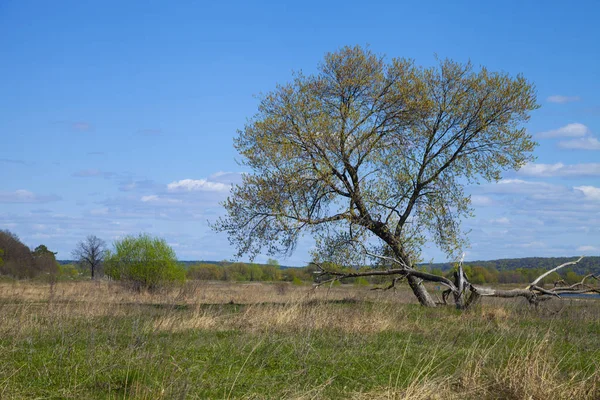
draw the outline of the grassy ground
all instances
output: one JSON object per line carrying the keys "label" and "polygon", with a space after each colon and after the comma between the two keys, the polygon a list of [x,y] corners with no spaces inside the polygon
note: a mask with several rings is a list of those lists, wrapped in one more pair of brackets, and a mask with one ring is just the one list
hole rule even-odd
{"label": "grassy ground", "polygon": [[415,305],[410,293],[372,291],[363,287],[338,287],[317,289],[276,284],[188,284],[183,288],[156,294],[136,294],[108,282],[59,283],[53,286],[20,282],[0,284],[0,398],[103,399],[197,399],[264,398],[320,399],[341,398],[364,399],[600,399],[600,302],[583,300],[552,300],[536,311],[519,301],[495,302],[485,301],[479,308],[461,313],[451,308],[425,309]]}

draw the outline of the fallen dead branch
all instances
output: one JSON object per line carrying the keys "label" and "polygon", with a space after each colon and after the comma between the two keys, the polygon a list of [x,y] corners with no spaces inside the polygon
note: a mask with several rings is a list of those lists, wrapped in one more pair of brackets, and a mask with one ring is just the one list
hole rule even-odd
{"label": "fallen dead branch", "polygon": [[448,278],[417,270],[391,257],[385,257],[387,261],[391,261],[399,267],[382,270],[358,271],[336,271],[325,268],[320,263],[312,263],[317,267],[316,278],[325,278],[316,284],[315,288],[325,284],[349,278],[373,276],[390,276],[394,278],[388,287],[376,288],[376,290],[386,290],[393,289],[397,283],[408,277],[418,278],[422,281],[439,283],[447,288],[442,295],[442,304],[449,305],[448,300],[451,294],[457,308],[462,309],[468,308],[479,302],[482,297],[517,298],[523,297],[531,304],[536,305],[551,298],[560,298],[564,294],[575,294],[600,293],[600,286],[593,286],[585,282],[593,279],[600,283],[600,276],[592,274],[586,275],[581,281],[568,286],[564,281],[555,282],[554,287],[550,289],[543,288],[539,283],[548,275],[565,267],[575,265],[583,259],[582,255],[576,260],[564,263],[544,273],[531,282],[527,287],[507,290],[478,286],[470,283],[464,271],[461,260],[454,274],[454,281]]}

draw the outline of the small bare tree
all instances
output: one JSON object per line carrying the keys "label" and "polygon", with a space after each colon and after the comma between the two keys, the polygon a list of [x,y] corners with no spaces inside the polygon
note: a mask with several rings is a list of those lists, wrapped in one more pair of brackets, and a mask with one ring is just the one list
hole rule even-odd
{"label": "small bare tree", "polygon": [[103,262],[106,254],[106,242],[94,235],[89,235],[86,239],[78,243],[76,247],[72,252],[72,255],[75,260],[82,265],[90,268],[92,281],[95,278],[96,274]]}

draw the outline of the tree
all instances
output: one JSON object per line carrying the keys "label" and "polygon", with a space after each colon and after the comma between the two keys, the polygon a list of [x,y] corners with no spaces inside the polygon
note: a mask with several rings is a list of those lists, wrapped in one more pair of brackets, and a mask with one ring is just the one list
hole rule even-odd
{"label": "tree", "polygon": [[36,276],[38,272],[34,267],[34,260],[30,250],[25,244],[23,244],[17,235],[7,230],[0,230],[0,249],[4,252],[3,257],[4,263],[0,267],[0,274],[12,276],[18,279],[28,278],[32,278]]}
{"label": "tree", "polygon": [[147,289],[154,290],[167,283],[180,282],[185,280],[185,270],[178,264],[175,253],[164,239],[144,234],[137,236],[128,236],[114,242],[114,251],[107,253],[105,273],[113,279],[125,281],[131,284],[135,290]]}
{"label": "tree", "polygon": [[42,244],[36,247],[32,253],[34,261],[34,266],[37,271],[37,274],[49,274],[53,276],[58,275],[59,270],[57,261],[55,257],[56,253],[49,250],[46,246]]}
{"label": "tree", "polygon": [[415,268],[423,243],[432,241],[452,258],[459,254],[466,241],[460,227],[460,219],[471,214],[470,197],[464,191],[464,183],[499,180],[503,170],[516,169],[533,159],[532,152],[536,144],[522,126],[537,107],[534,86],[523,77],[493,72],[448,60],[440,61],[437,66],[429,68],[417,66],[410,60],[395,58],[386,63],[384,58],[360,47],[346,47],[327,55],[315,75],[295,74],[291,82],[280,86],[261,98],[257,113],[238,134],[234,144],[242,157],[242,163],[251,170],[224,203],[227,213],[214,224],[215,230],[227,232],[238,253],[253,256],[265,249],[270,255],[291,253],[303,232],[311,233],[317,241],[316,259],[352,261],[358,256],[382,260],[387,269],[372,272],[405,278],[421,304],[435,307],[434,301],[423,284],[423,280],[452,285],[450,280]]}
{"label": "tree", "polygon": [[96,273],[100,268],[103,262],[107,252],[106,243],[101,239],[93,235],[89,235],[86,239],[78,243],[72,253],[72,257],[81,265],[91,270],[91,280],[95,278]]}

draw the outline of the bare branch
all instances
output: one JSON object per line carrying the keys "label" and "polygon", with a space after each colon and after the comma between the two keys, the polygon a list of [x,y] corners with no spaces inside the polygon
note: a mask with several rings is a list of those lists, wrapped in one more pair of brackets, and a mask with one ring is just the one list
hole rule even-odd
{"label": "bare branch", "polygon": [[554,272],[566,266],[573,265],[574,265],[580,262],[584,257],[585,256],[581,256],[578,260],[565,263],[558,266],[548,271],[541,275],[530,284],[526,289],[528,289],[532,286],[536,285],[539,282],[545,277]]}

